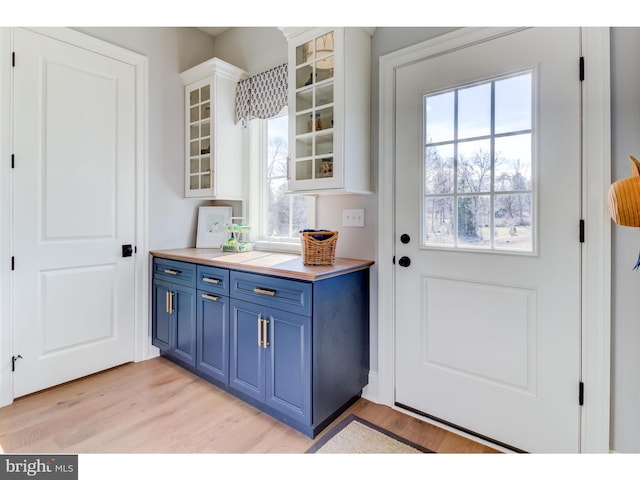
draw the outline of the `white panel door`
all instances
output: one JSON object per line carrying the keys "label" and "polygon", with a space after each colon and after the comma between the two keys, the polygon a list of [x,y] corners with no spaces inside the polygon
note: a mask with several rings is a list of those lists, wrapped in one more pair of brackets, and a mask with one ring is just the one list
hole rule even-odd
{"label": "white panel door", "polygon": [[578,231],[580,215],[580,92],[578,70],[580,32],[577,28],[530,29],[434,56],[397,69],[396,81],[396,404],[524,451],[537,452],[579,452],[580,324],[580,247]]}
{"label": "white panel door", "polygon": [[135,114],[134,67],[116,60],[24,29],[14,29],[16,64],[14,70],[14,97],[13,242],[15,269],[13,273],[13,349],[15,358],[14,397],[20,396],[133,360],[134,354],[134,258],[122,256],[122,244],[134,244],[135,170]]}

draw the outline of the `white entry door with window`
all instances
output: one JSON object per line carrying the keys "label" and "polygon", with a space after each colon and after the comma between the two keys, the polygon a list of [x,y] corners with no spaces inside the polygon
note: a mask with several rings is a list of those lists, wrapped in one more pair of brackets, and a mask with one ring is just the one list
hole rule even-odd
{"label": "white entry door with window", "polygon": [[576,28],[535,28],[521,31],[420,60],[396,69],[396,213],[395,404],[512,447],[531,452],[578,452],[580,447],[581,314],[581,251],[578,232],[581,211],[580,92],[578,65],[580,54],[580,30]]}
{"label": "white entry door with window", "polygon": [[16,64],[14,68],[13,149],[16,167],[12,170],[13,194],[12,238],[15,267],[12,277],[13,306],[14,398],[19,396],[130,361],[134,360],[134,261],[124,245],[133,245],[135,240],[136,115],[135,110],[135,68],[130,64],[24,29],[14,29]]}

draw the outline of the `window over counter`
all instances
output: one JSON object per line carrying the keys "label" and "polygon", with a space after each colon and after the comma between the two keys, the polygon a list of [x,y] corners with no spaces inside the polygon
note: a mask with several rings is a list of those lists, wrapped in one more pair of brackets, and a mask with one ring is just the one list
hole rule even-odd
{"label": "window over counter", "polygon": [[249,121],[250,141],[251,183],[249,203],[249,221],[252,225],[253,239],[256,243],[257,248],[266,250],[289,251],[299,253],[300,249],[299,231],[308,228],[315,228],[315,197],[289,194],[287,178],[288,146],[288,115],[286,107],[277,115],[269,119],[254,119]]}

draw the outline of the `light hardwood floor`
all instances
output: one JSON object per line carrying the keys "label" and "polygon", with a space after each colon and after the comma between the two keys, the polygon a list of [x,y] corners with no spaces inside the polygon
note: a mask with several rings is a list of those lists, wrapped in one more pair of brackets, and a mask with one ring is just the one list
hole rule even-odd
{"label": "light hardwood floor", "polygon": [[[143,362],[128,364],[37,393],[16,399],[12,405],[0,409],[0,453],[274,453],[303,453],[330,429],[331,425],[313,440],[283,424],[163,358],[157,358]],[[360,399],[338,418],[334,424],[351,412],[358,416],[438,453],[491,453],[495,450],[401,413],[391,408]]]}

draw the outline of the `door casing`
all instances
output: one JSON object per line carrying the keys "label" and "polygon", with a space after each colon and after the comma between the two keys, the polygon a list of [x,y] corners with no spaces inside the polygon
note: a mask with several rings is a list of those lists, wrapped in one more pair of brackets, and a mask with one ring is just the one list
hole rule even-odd
{"label": "door casing", "polygon": [[[148,280],[148,190],[147,134],[148,116],[148,61],[146,57],[68,28],[47,28],[29,28],[37,33],[84,48],[99,54],[110,56],[133,66],[136,72],[136,163],[135,167],[136,175],[135,236],[136,240],[134,301],[135,315],[135,362],[154,356],[155,352],[151,349],[149,339],[148,304],[147,300],[149,291]],[[11,164],[12,142],[12,65],[8,60],[0,63],[0,157],[2,161],[0,165],[0,407],[13,403],[13,384],[11,371],[12,343],[11,272],[12,240],[11,223],[12,217]],[[12,35],[13,28],[0,28],[0,56],[10,60],[13,49]]]}
{"label": "door casing", "polygon": [[[609,27],[582,28],[583,54],[585,58],[585,79],[582,86],[582,146],[583,162],[582,207],[586,226],[582,270],[582,328],[581,349],[585,402],[583,408],[580,443],[582,453],[609,453],[610,375],[610,312],[611,296],[610,221],[605,206],[606,193],[610,184],[610,92]],[[392,262],[395,250],[394,214],[395,206],[394,173],[395,130],[395,69],[416,61],[514,32],[509,28],[464,28],[380,57],[379,126],[379,213],[378,248],[378,319],[377,338],[372,338],[378,345],[378,371],[369,374],[370,383],[364,393],[365,397],[399,410],[394,404],[395,373],[395,267]],[[421,417],[416,417],[428,422],[436,423]]]}

